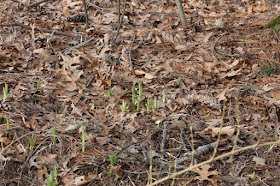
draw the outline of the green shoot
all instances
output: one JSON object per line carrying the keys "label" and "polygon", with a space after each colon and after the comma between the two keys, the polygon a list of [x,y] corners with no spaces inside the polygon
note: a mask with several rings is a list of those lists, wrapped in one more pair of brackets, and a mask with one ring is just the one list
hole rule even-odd
{"label": "green shoot", "polygon": [[92,103],[91,110],[94,110],[95,109],[95,105],[93,104]]}
{"label": "green shoot", "polygon": [[85,152],[85,132],[84,128],[86,127],[82,126],[82,138],[81,136],[82,142],[82,152]]}
{"label": "green shoot", "polygon": [[120,106],[122,111],[123,112],[127,112],[126,106],[127,108],[127,102],[123,100],[122,101],[122,105]]}
{"label": "green shoot", "polygon": [[210,27],[211,25],[209,19],[205,20],[207,21],[207,26]]}
{"label": "green shoot", "polygon": [[40,79],[39,77],[36,84],[38,85],[36,87],[38,91],[40,88]]}
{"label": "green shoot", "polygon": [[113,171],[110,167],[108,174],[110,176],[114,175],[113,174]]}
{"label": "green shoot", "polygon": [[165,91],[164,89],[162,95],[163,93],[163,103],[165,103],[166,99]]}
{"label": "green shoot", "polygon": [[278,69],[278,67],[276,63],[274,62],[271,63],[267,61],[265,62],[266,66],[265,67],[261,67],[260,70],[260,72],[265,74],[269,76],[272,74],[276,74]]}
{"label": "green shoot", "polygon": [[133,86],[132,91],[132,109],[135,110],[135,98],[136,94],[135,96],[135,90]]}
{"label": "green shoot", "polygon": [[54,175],[53,171],[50,172],[50,176],[49,180],[46,180],[47,186],[55,186],[56,184],[54,181]]}
{"label": "green shoot", "polygon": [[56,134],[56,122],[54,122],[53,129],[53,139],[54,145],[57,141]]}
{"label": "green shoot", "polygon": [[53,168],[54,176],[54,178],[57,185],[58,183],[57,170],[56,166],[55,164]]}
{"label": "green shoot", "polygon": [[110,100],[112,96],[112,94],[111,87],[109,87],[108,96]]}
{"label": "green shoot", "polygon": [[157,107],[157,97],[155,95],[154,100],[154,104],[152,106],[152,111],[155,112]]}
{"label": "green shoot", "polygon": [[244,61],[242,65],[243,67],[244,69],[247,65]]}
{"label": "green shoot", "polygon": [[139,81],[139,90],[137,102],[137,111],[139,111],[140,107],[140,103],[142,95],[142,92],[143,88],[141,83]]}
{"label": "green shoot", "polygon": [[35,132],[33,132],[31,138],[29,138],[30,145],[29,150],[32,150],[33,149],[35,144],[34,135]]}
{"label": "green shoot", "polygon": [[145,105],[146,105],[147,112],[150,113],[150,101],[148,97],[147,102]]}
{"label": "green shoot", "polygon": [[255,171],[253,171],[253,174],[251,176],[251,180],[255,180]]}
{"label": "green shoot", "polygon": [[116,162],[116,161],[118,158],[118,156],[115,156],[113,151],[111,155],[109,155],[109,157],[111,166],[114,166]]}
{"label": "green shoot", "polygon": [[7,129],[9,129],[9,120],[10,119],[6,118]]}
{"label": "green shoot", "polygon": [[111,155],[109,155],[110,163],[110,168],[108,173],[111,177],[113,174],[113,168],[115,164],[117,159],[118,159],[118,156],[115,156],[114,153],[113,151]]}
{"label": "green shoot", "polygon": [[[273,149],[275,145],[273,144],[271,144],[269,149],[272,150]],[[279,135],[275,134],[275,141],[278,141],[278,136]]]}
{"label": "green shoot", "polygon": [[4,102],[9,96],[8,91],[8,85],[9,84],[5,83],[5,87],[3,87],[3,98]]}

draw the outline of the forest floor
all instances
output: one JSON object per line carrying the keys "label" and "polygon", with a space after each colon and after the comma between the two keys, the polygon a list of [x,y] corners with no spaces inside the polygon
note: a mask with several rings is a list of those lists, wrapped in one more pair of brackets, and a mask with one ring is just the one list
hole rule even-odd
{"label": "forest floor", "polygon": [[[279,185],[280,177],[280,152],[279,148],[280,118],[279,33],[267,27],[268,22],[279,15],[280,5],[263,1],[187,1],[183,2],[188,27],[183,29],[175,1],[145,1],[135,0],[127,1],[118,36],[118,4],[114,1],[104,0],[88,1],[89,29],[84,22],[83,2],[79,0],[52,0],[36,5],[26,0],[1,1],[0,46],[0,139],[1,143],[0,164],[0,185],[45,185],[51,173],[55,173],[54,184],[61,185],[150,185],[156,183],[164,185]],[[121,2],[121,13],[124,9],[124,2]],[[135,101],[134,106],[132,99],[134,89]],[[138,95],[142,88],[142,96]]]}

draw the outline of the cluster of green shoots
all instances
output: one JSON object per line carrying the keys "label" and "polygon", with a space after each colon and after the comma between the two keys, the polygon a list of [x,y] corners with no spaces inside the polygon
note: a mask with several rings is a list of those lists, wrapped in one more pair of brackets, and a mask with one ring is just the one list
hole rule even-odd
{"label": "cluster of green shoots", "polygon": [[118,156],[113,154],[115,153],[113,151],[111,155],[109,155],[110,164],[110,168],[108,174],[110,176],[114,175],[113,174],[113,170],[116,162],[118,158]]}
{"label": "cluster of green shoots", "polygon": [[57,169],[55,165],[54,166],[52,171],[51,169],[49,180],[46,180],[46,182],[47,186],[56,186],[58,184],[57,173]]}
{"label": "cluster of green shoots", "polygon": [[[141,83],[139,83],[138,86],[138,94],[136,99],[136,96],[135,89],[133,86],[132,91],[132,110],[136,110],[138,112],[140,109],[140,105],[142,98],[142,96],[143,88]],[[150,99],[148,96],[147,100],[146,104],[145,104],[147,112],[150,113],[152,108],[152,112],[156,112],[157,104],[157,98],[155,95],[153,105],[150,104]],[[127,112],[127,101],[123,100],[122,101],[122,105],[120,107],[122,111],[123,112]],[[163,103],[165,103],[166,98],[164,89],[163,91]],[[137,104],[136,102],[137,99]]]}

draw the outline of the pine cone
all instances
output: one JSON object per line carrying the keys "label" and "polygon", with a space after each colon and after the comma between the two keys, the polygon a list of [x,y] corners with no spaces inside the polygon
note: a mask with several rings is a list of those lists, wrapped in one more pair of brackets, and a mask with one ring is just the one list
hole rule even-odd
{"label": "pine cone", "polygon": [[68,17],[67,20],[67,21],[72,22],[85,22],[85,16],[80,14],[72,17]]}

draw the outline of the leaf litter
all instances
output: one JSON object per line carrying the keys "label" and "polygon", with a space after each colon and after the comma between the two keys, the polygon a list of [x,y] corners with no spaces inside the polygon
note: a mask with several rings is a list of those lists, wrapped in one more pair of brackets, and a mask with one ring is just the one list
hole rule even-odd
{"label": "leaf litter", "polygon": [[[89,29],[85,30],[85,24],[82,19],[76,22],[73,17],[83,15],[82,1],[59,0],[52,2],[47,1],[35,6],[26,1],[13,1],[1,2],[0,59],[0,91],[7,82],[9,89],[9,97],[3,102],[3,92],[0,93],[0,120],[1,128],[0,185],[44,185],[54,165],[57,167],[57,180],[60,185],[146,185],[151,177],[156,180],[189,166],[192,162],[192,145],[195,151],[197,163],[210,159],[219,134],[222,138],[217,150],[219,155],[232,150],[239,128],[240,133],[236,142],[238,148],[258,143],[259,136],[263,142],[274,141],[276,136],[280,134],[279,116],[279,75],[277,70],[269,76],[261,72],[266,63],[279,65],[279,39],[263,29],[275,17],[280,3],[261,1],[193,1],[183,2],[188,28],[182,29],[175,2],[167,1],[128,1],[119,35],[115,38],[117,27],[117,3],[113,1],[88,1]],[[233,184],[277,185],[279,181],[279,148],[276,144],[273,148],[262,147],[242,152],[230,157],[204,165],[176,178],[175,185],[190,184],[235,185]],[[133,110],[131,99],[133,86],[138,96],[138,83],[143,84],[143,94],[140,100],[140,111]],[[147,113],[146,105],[148,97],[152,106],[155,96],[159,102],[156,111]],[[82,153],[81,126],[85,126],[86,151]],[[108,157],[113,151],[118,157],[116,165],[112,166]],[[35,148],[29,151],[29,138],[35,132]],[[122,113],[120,106],[123,100],[128,101],[127,112]],[[226,100],[226,109],[221,130],[223,100]],[[56,131],[57,143],[53,143],[53,126],[56,122]],[[251,175],[255,171],[259,179],[251,180]],[[5,124],[8,118],[10,122],[10,128]],[[107,174],[112,167],[112,175]],[[172,184],[171,179],[164,184]]]}

